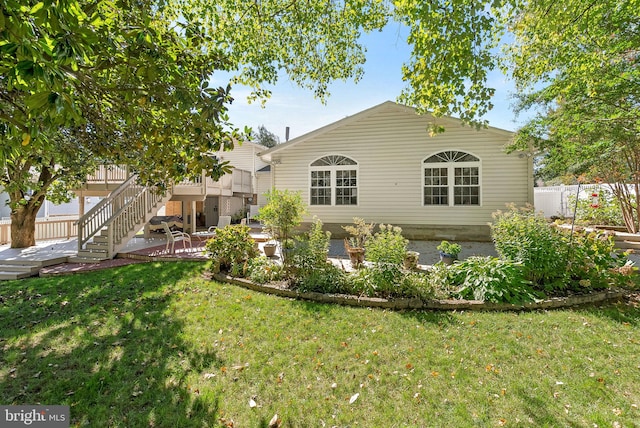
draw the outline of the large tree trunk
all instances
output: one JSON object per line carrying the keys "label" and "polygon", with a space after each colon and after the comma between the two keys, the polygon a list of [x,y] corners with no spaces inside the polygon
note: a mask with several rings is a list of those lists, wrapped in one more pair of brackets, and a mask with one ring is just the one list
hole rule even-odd
{"label": "large tree trunk", "polygon": [[35,245],[35,228],[36,216],[41,204],[31,203],[31,201],[26,205],[13,209],[10,216],[11,220],[11,248],[23,248]]}

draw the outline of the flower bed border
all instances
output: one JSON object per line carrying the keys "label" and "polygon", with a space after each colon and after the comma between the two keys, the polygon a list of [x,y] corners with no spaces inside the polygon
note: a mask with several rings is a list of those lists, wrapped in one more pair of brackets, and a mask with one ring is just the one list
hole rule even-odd
{"label": "flower bed border", "polygon": [[618,301],[629,296],[630,292],[624,290],[612,289],[594,292],[589,294],[564,297],[552,298],[541,301],[522,304],[495,303],[473,300],[458,300],[452,299],[423,301],[417,298],[396,298],[390,299],[339,294],[329,294],[314,292],[301,292],[268,284],[260,285],[243,278],[238,278],[219,273],[214,275],[210,273],[206,276],[222,282],[233,284],[251,290],[278,296],[322,303],[329,303],[349,306],[379,308],[395,310],[445,310],[449,311],[462,310],[487,311],[525,311],[566,308],[599,303]]}

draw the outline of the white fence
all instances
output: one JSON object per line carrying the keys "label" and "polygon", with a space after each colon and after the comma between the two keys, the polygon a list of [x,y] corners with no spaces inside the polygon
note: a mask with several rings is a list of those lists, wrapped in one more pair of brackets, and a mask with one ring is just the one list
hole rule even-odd
{"label": "white fence", "polygon": [[[573,217],[575,207],[570,204],[569,200],[571,196],[575,196],[578,191],[578,185],[560,185],[562,186],[538,187],[534,188],[534,202],[535,210],[543,212],[546,217],[558,216],[561,217]],[[608,184],[583,184],[579,186],[580,192],[578,198],[590,198],[593,192],[597,192],[600,196],[603,193],[610,193]],[[631,187],[629,191],[633,192]]]}
{"label": "white fence", "polygon": [[[44,218],[45,219],[36,218],[35,237],[36,240],[67,239],[77,236],[77,216],[75,217],[70,217],[50,219]],[[0,244],[7,244],[11,242],[11,222],[8,220],[2,220],[0,223]]]}

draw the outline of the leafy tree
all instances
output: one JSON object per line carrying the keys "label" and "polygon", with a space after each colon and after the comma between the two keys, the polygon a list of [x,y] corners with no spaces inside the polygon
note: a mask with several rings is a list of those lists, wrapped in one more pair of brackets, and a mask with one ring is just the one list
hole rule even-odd
{"label": "leafy tree", "polygon": [[640,194],[640,33],[637,22],[640,1],[608,1],[592,2],[572,1],[552,4],[540,1],[531,2],[510,20],[517,43],[506,49],[506,60],[515,65],[513,75],[519,89],[519,109],[537,108],[538,113],[520,132],[513,148],[525,150],[531,148],[544,153],[544,171],[547,176],[565,176],[588,180],[601,180],[610,184],[611,190],[620,203],[625,224],[628,230],[634,233],[640,230],[640,211],[634,194]]}
{"label": "leafy tree", "polygon": [[[489,86],[488,73],[499,66],[495,49],[504,31],[498,12],[508,0],[438,0],[434,1],[412,0],[394,0],[395,18],[409,27],[408,42],[413,48],[409,61],[403,65],[402,74],[408,85],[399,98],[402,102],[414,106],[422,113],[429,111],[436,117],[453,114],[479,127],[488,124],[481,117],[493,107],[491,99],[496,89]],[[432,132],[443,132],[443,127],[433,123]]]}
{"label": "leafy tree", "polygon": [[270,148],[275,146],[275,145],[279,144],[279,140],[278,136],[271,132],[267,130],[265,126],[262,125],[258,127],[257,131],[252,133],[252,139],[256,141],[257,143]]}
{"label": "leafy tree", "polygon": [[[491,109],[494,90],[488,77],[489,71],[499,68],[516,83],[516,112],[534,108],[536,115],[518,134],[511,150],[535,151],[544,154],[542,174],[548,176],[598,177],[610,183],[622,183],[611,189],[621,203],[627,228],[634,232],[640,230],[640,209],[631,196],[640,189],[640,33],[638,25],[639,0],[605,0],[595,1],[569,0],[558,2],[547,0],[439,0],[426,2],[418,0],[395,0],[396,18],[410,27],[409,42],[413,47],[411,58],[403,67],[403,75],[408,84],[401,97],[404,102],[417,106],[420,111],[432,110],[435,115],[457,114],[465,121],[479,126],[486,125],[481,116]],[[444,130],[434,122],[432,131]]]}
{"label": "leafy tree", "polygon": [[276,82],[280,69],[299,85],[313,88],[317,95],[324,98],[329,80],[360,77],[365,55],[357,40],[361,32],[381,27],[386,20],[385,7],[378,0],[335,2],[327,0],[301,4],[286,1],[250,2],[175,0],[159,2],[151,0],[99,0],[92,2],[80,0],[5,0],[0,6],[0,181],[10,195],[13,247],[34,245],[35,216],[46,195],[63,197],[66,191],[77,186],[97,163],[116,163],[129,165],[143,183],[164,185],[204,170],[216,179],[228,168],[206,153],[233,148],[233,141],[243,136],[229,121],[227,113],[231,88],[209,88],[209,79],[218,70],[234,73],[234,81],[253,86],[255,98],[268,96],[262,85]]}

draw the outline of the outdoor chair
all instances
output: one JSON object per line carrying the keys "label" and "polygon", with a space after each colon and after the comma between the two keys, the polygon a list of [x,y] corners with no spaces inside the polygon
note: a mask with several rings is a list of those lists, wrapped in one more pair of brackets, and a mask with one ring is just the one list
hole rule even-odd
{"label": "outdoor chair", "polygon": [[186,249],[186,242],[190,243],[189,244],[190,248],[192,248],[191,236],[189,234],[182,231],[172,231],[168,223],[166,222],[162,222],[163,228],[166,235],[167,243],[166,242],[165,252],[169,252],[169,247],[171,244],[171,250],[170,254],[175,254],[175,241],[182,241],[183,245],[183,249],[187,250]]}
{"label": "outdoor chair", "polygon": [[212,226],[208,228],[208,232],[211,233],[215,233],[215,229],[223,228],[231,224],[231,216],[219,216],[219,218],[217,226]]}

